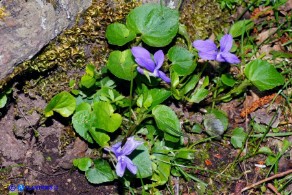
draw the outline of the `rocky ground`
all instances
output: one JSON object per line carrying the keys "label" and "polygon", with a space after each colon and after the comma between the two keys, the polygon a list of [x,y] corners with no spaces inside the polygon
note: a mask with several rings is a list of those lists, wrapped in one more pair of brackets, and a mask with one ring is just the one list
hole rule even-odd
{"label": "rocky ground", "polygon": [[[43,111],[49,98],[39,89],[32,86],[39,81],[43,84],[42,80],[51,76],[55,73],[65,73],[54,69],[41,74],[40,78],[29,79],[29,74],[24,77],[17,77],[13,85],[13,91],[6,106],[0,110],[0,194],[7,194],[15,190],[15,185],[22,184],[29,186],[54,186],[52,191],[28,191],[26,194],[123,194],[124,190],[119,182],[109,183],[101,185],[92,185],[86,179],[84,174],[73,167],[72,160],[77,157],[96,156],[98,152],[95,147],[86,143],[76,135],[70,122],[57,115],[43,123],[39,126]],[[252,88],[245,96],[217,106],[228,114],[230,131],[236,127],[246,127],[250,124],[251,118],[240,116],[243,110],[249,109],[252,104],[259,104],[258,109],[252,112],[252,117],[258,124],[268,124],[273,116],[276,116],[275,125],[282,131],[291,132],[292,115],[284,99],[279,98],[268,107],[271,102],[263,98],[271,94],[260,94]],[[234,171],[237,175],[244,174],[239,177],[223,179],[212,174],[196,171],[199,178],[213,184],[214,189],[218,189],[217,194],[240,194],[240,190],[249,182],[255,182],[265,178],[263,171],[253,165],[263,163],[267,157],[263,155],[258,155],[238,165]],[[206,148],[209,158],[204,163],[204,168],[213,171],[224,173],[228,172],[228,164],[233,163],[238,154],[238,150],[234,149],[228,141],[224,140],[201,146]],[[201,107],[184,109],[179,105],[171,105],[179,116],[193,121],[202,122]],[[90,51],[96,51],[97,44],[104,44],[104,34],[95,34],[88,30],[91,26],[84,29],[93,34],[87,37],[94,38],[99,37],[102,42],[94,43],[87,39],[85,50],[85,55],[93,60],[100,61],[101,56],[93,55]],[[172,177],[170,184],[179,188],[181,194],[194,194],[194,182]],[[279,160],[278,169],[281,173],[291,169],[291,150]],[[269,138],[263,143],[271,148],[277,148],[282,138],[275,139]],[[273,43],[259,49],[269,49],[277,44]],[[81,67],[80,70],[73,72],[80,76],[85,71]],[[259,33],[258,39],[264,39],[266,35]],[[51,88],[43,87],[50,96]],[[70,61],[72,56],[66,56],[65,62]],[[197,136],[191,135],[191,140],[198,140]],[[162,188],[164,194],[169,194],[170,192]],[[267,190],[267,194],[272,194],[271,190]],[[99,31],[104,33],[104,27]],[[292,143],[291,136],[287,138]],[[67,79],[63,84],[67,86]],[[265,104],[258,103],[265,100]],[[258,192],[249,192],[257,195]],[[106,49],[101,51],[106,53]],[[63,66],[61,69],[67,70]],[[282,107],[279,112],[278,107]],[[110,20],[106,17],[105,21]],[[291,184],[288,188],[292,188]]]}

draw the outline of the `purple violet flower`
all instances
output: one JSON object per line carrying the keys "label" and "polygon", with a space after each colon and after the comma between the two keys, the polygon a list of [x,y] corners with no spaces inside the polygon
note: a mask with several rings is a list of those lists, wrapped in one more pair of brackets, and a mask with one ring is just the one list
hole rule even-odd
{"label": "purple violet flower", "polygon": [[154,61],[151,57],[151,53],[142,47],[133,47],[131,50],[132,53],[135,58],[136,63],[140,66],[137,67],[137,71],[141,74],[145,74],[145,71],[147,71],[150,76],[152,76],[160,78],[165,81],[165,82],[170,83],[170,78],[166,76],[166,74],[159,70],[161,67],[164,61],[164,54],[162,50],[158,50],[154,55]]}
{"label": "purple violet flower", "polygon": [[198,40],[193,42],[193,47],[194,47],[199,51],[198,53],[200,58],[207,60],[215,60],[219,62],[226,62],[236,64],[240,63],[240,61],[237,56],[231,53],[230,54],[231,47],[232,49],[233,40],[232,36],[230,34],[226,34],[221,38],[220,43],[220,49],[219,53],[216,45],[213,41],[209,39],[204,41],[205,40]]}
{"label": "purple violet flower", "polygon": [[137,173],[137,169],[136,165],[134,165],[130,158],[127,157],[127,155],[129,155],[140,145],[144,143],[139,141],[134,140],[134,136],[127,138],[127,140],[123,147],[121,147],[122,143],[123,142],[119,142],[113,145],[110,149],[115,155],[117,159],[116,170],[116,174],[120,177],[122,177],[123,176],[126,169],[127,168],[131,173],[135,174]]}

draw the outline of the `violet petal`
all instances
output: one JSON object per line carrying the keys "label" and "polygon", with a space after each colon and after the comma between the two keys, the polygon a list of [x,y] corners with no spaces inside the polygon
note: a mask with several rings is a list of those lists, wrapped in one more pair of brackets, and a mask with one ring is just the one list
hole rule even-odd
{"label": "violet petal", "polygon": [[125,156],[120,156],[118,159],[118,161],[116,167],[116,174],[120,177],[122,177],[123,176],[127,165],[125,159],[124,161]]}
{"label": "violet petal", "polygon": [[128,155],[132,153],[134,149],[135,150],[139,145],[143,144],[143,142],[137,141],[135,140],[133,136],[128,138],[127,139],[127,140],[123,147],[122,148],[122,154],[124,155]]}
{"label": "violet petal", "polygon": [[155,52],[154,56],[154,60],[156,65],[155,69],[157,70],[160,69],[164,61],[164,54],[162,50],[158,50],[160,51]]}
{"label": "violet petal", "polygon": [[197,40],[193,42],[193,47],[194,47],[200,52],[204,52],[217,51],[217,48],[215,43],[211,40],[204,40],[206,41],[201,40]]}
{"label": "violet petal", "polygon": [[233,39],[231,35],[227,34],[223,36],[220,41],[220,51],[223,52],[229,52],[231,50],[233,42]]}
{"label": "violet petal", "polygon": [[167,76],[166,75],[164,72],[160,71],[158,71],[159,78],[160,78],[166,82],[166,83],[170,83],[171,81],[171,79]]}
{"label": "violet petal", "polygon": [[240,61],[236,55],[228,52],[224,52],[222,53],[221,54],[222,58],[224,58],[226,62],[233,64],[237,64],[241,62]]}
{"label": "violet petal", "polygon": [[134,164],[129,158],[125,156],[124,158],[124,162],[126,163],[127,168],[132,174],[136,174],[137,172],[137,168],[135,164],[134,166]]}
{"label": "violet petal", "polygon": [[153,60],[152,59],[142,58],[135,58],[136,63],[140,66],[150,71],[151,72],[153,72],[155,68],[155,64]]}
{"label": "violet petal", "polygon": [[226,62],[226,59],[222,56],[222,52],[219,52],[217,55],[215,60],[219,62]]}
{"label": "violet petal", "polygon": [[151,55],[149,51],[142,47],[132,47],[131,51],[134,57],[137,58],[146,58],[151,59]]}
{"label": "violet petal", "polygon": [[121,149],[121,142],[119,142],[115,144],[111,147],[111,151],[117,156],[121,155],[122,150]]}
{"label": "violet petal", "polygon": [[139,67],[137,67],[137,70],[139,73],[144,75],[145,73],[144,74],[144,69]]}
{"label": "violet petal", "polygon": [[217,52],[218,51],[211,51],[207,52],[200,52],[198,53],[199,57],[205,60],[216,60]]}

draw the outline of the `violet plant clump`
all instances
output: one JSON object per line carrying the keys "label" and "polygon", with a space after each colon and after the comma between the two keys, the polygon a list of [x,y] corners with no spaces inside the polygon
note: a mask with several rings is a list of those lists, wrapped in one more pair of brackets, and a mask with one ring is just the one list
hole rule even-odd
{"label": "violet plant clump", "polygon": [[[205,186],[209,185],[187,172],[181,167],[193,167],[193,163],[196,157],[193,143],[184,143],[186,131],[197,133],[206,132],[214,138],[223,136],[228,127],[228,118],[225,113],[215,109],[215,102],[207,111],[201,124],[197,124],[179,117],[170,104],[181,104],[178,99],[191,104],[195,103],[199,106],[200,101],[209,99],[230,100],[235,95],[242,93],[251,83],[261,90],[269,90],[284,83],[283,79],[276,69],[266,61],[256,60],[246,65],[244,73],[247,78],[241,85],[235,86],[238,82],[234,79],[232,75],[218,76],[213,80],[209,79],[209,75],[204,69],[209,65],[208,61],[202,64],[197,62],[196,52],[192,46],[198,50],[198,56],[203,59],[234,64],[240,63],[239,58],[231,52],[233,41],[232,33],[224,35],[220,41],[220,49],[212,40],[195,40],[193,44],[189,41],[184,45],[177,45],[174,39],[179,34],[189,40],[186,29],[182,35],[178,11],[156,4],[146,4],[132,10],[126,18],[126,24],[116,23],[110,24],[106,31],[106,37],[111,45],[115,45],[116,50],[110,52],[105,69],[97,70],[93,64],[86,65],[86,73],[81,77],[79,90],[73,87],[71,92],[62,92],[54,97],[44,110],[44,115],[49,118],[55,111],[64,117],[72,116],[72,125],[78,135],[88,142],[106,150],[109,154],[97,156],[94,160],[88,157],[76,159],[74,165],[84,172],[89,182],[96,184],[113,181],[119,177],[126,187],[131,187],[130,182],[136,179],[146,179],[145,190],[153,189],[167,183],[171,173],[184,175],[187,179],[191,179]],[[156,77],[170,85],[165,85],[158,82],[149,83],[142,79],[136,78],[142,75]],[[161,70],[163,63],[169,67],[169,76]],[[125,93],[125,88],[121,89],[121,81],[130,87],[129,93]],[[219,93],[225,93],[231,86],[232,90],[226,96],[217,98]],[[155,48],[156,52],[152,55],[144,46]],[[133,136],[142,138],[144,142],[135,140]],[[157,48],[169,49],[165,55],[162,50]],[[241,28],[235,27],[236,32],[240,32]],[[133,174],[125,174],[127,169]],[[124,141],[116,143],[116,139]],[[139,146],[139,152],[135,151]]]}
{"label": "violet plant clump", "polygon": [[137,168],[136,166],[131,160],[128,156],[129,155],[140,145],[144,143],[140,141],[136,141],[133,136],[128,138],[127,139],[126,143],[122,146],[122,142],[119,142],[113,145],[111,148],[107,149],[108,150],[114,153],[117,160],[116,169],[116,174],[120,177],[122,177],[123,176],[126,169],[127,168],[132,174],[136,174],[137,172]]}
{"label": "violet plant clump", "polygon": [[231,53],[230,54],[231,47],[232,49],[233,40],[232,36],[230,34],[226,34],[221,38],[220,43],[220,48],[219,52],[218,49],[215,43],[211,40],[210,39],[206,40],[197,40],[193,42],[193,46],[199,51],[198,54],[200,58],[207,60],[214,60],[220,62],[227,62],[232,64],[236,64],[240,63],[240,61],[236,55]]}
{"label": "violet plant clump", "polygon": [[158,69],[160,69],[161,68],[164,61],[164,54],[162,50],[158,50],[158,51],[154,53],[153,60],[149,51],[142,47],[133,47],[131,50],[132,53],[135,58],[136,63],[138,64],[137,71],[141,74],[148,74],[151,76],[157,77],[162,79],[163,80],[168,83],[170,83],[171,80],[170,79],[165,73]]}

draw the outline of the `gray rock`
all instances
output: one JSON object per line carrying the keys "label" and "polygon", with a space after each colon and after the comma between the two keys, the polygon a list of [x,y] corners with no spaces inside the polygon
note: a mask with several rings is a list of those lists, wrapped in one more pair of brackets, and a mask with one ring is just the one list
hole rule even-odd
{"label": "gray rock", "polygon": [[31,58],[53,39],[65,29],[74,23],[77,15],[89,7],[93,1],[89,0],[24,0],[4,0],[0,2],[0,8],[4,8],[4,14],[7,16],[0,18],[0,80],[6,77],[10,73],[16,65],[26,60]]}

